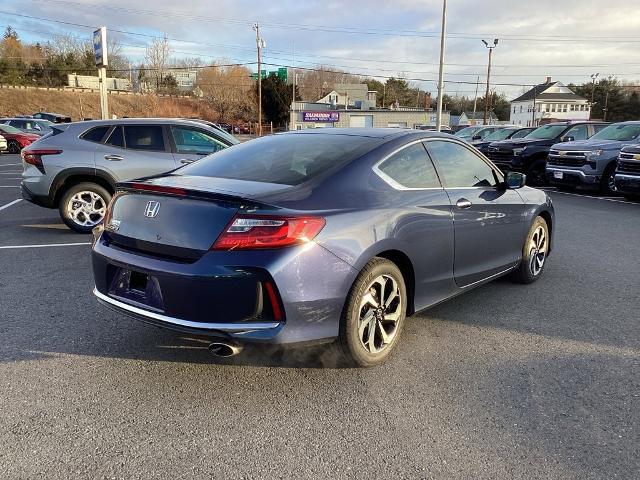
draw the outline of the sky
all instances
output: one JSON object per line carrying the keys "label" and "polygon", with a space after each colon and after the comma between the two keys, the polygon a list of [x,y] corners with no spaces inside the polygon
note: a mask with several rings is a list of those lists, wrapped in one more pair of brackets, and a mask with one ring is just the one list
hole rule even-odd
{"label": "sky", "polygon": [[[293,65],[312,68],[318,64],[380,79],[399,75],[430,91],[436,92],[443,0],[346,1],[274,0],[269,2],[234,0],[183,1],[167,0],[4,0],[0,5],[1,28],[11,25],[23,40],[45,42],[55,34],[69,33],[89,39],[93,27],[106,26],[110,36],[122,44],[123,52],[134,60],[141,60],[146,46],[156,36],[168,35],[175,57],[198,57],[204,65],[222,61],[237,63],[254,62],[256,42],[252,24],[258,22],[265,42],[264,61],[275,65]],[[601,78],[612,75],[621,80],[640,85],[640,18],[638,0],[482,0],[448,0],[445,60],[445,94],[473,96],[479,77],[481,95],[486,78],[487,50],[480,40],[500,39],[493,55],[491,86],[511,99],[548,76],[565,83],[589,83],[591,74],[599,73]]]}

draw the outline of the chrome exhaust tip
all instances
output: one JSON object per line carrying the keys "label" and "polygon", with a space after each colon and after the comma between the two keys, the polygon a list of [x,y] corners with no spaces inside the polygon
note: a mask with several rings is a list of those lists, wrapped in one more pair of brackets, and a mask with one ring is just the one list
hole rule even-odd
{"label": "chrome exhaust tip", "polygon": [[214,342],[209,345],[208,350],[214,355],[218,357],[226,358],[231,357],[236,355],[242,351],[242,347],[240,345],[231,343],[223,342]]}

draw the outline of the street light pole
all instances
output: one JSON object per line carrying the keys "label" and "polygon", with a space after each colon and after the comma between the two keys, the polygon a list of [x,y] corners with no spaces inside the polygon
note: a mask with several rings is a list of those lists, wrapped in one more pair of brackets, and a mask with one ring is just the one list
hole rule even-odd
{"label": "street light pole", "polygon": [[261,90],[262,92],[261,83],[261,54],[263,45],[263,41],[260,37],[259,30],[259,24],[260,23],[256,22],[253,27],[256,33],[257,56],[258,82],[258,127],[257,132],[258,136],[262,136],[262,105]]}
{"label": "street light pole", "polygon": [[595,84],[596,80],[599,75],[599,73],[595,73],[590,76],[592,80],[591,98],[589,115],[589,119],[593,118],[592,117],[593,108],[594,100]]}
{"label": "street light pole", "polygon": [[490,80],[492,53],[493,49],[497,46],[499,39],[495,38],[493,44],[494,45],[489,45],[489,43],[484,40],[482,40],[485,46],[489,49],[488,64],[485,100],[485,109],[483,122],[486,126],[487,124],[489,109]]}
{"label": "street light pole", "polygon": [[446,18],[447,0],[443,0],[442,22],[441,31],[440,52],[439,67],[438,90],[437,115],[436,118],[436,131],[440,132],[442,124],[443,87],[444,62],[445,42]]}

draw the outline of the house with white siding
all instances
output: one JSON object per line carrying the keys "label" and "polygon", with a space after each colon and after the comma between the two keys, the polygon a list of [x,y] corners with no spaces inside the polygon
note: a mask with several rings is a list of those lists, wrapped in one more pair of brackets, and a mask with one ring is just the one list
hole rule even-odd
{"label": "house with white siding", "polygon": [[510,124],[525,126],[535,126],[555,121],[582,121],[589,120],[590,114],[590,105],[588,100],[576,94],[565,85],[557,81],[552,81],[551,77],[547,77],[546,82],[536,86],[510,102]]}

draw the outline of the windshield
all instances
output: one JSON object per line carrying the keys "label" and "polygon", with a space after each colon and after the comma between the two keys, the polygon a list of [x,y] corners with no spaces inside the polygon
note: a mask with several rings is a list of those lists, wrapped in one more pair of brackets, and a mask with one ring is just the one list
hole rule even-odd
{"label": "windshield", "polygon": [[0,125],[0,131],[10,134],[20,134],[24,133],[23,131],[11,126],[7,125]]}
{"label": "windshield", "polygon": [[626,141],[634,139],[640,135],[640,124],[615,124],[606,127],[591,137],[590,139],[599,140],[609,140]]}
{"label": "windshield", "polygon": [[515,130],[516,129],[510,129],[502,128],[504,129],[499,129],[488,135],[484,138],[484,141],[494,141],[507,139]]}
{"label": "windshield", "polygon": [[344,164],[371,149],[379,140],[375,138],[353,135],[296,133],[269,136],[242,143],[208,156],[175,172],[175,174],[224,178],[260,182],[290,185],[297,185],[306,181],[334,166]]}
{"label": "windshield", "polygon": [[469,137],[473,135],[476,132],[485,127],[479,126],[470,126],[472,127],[467,127],[455,133],[455,136],[460,137]]}
{"label": "windshield", "polygon": [[533,130],[533,129],[528,128],[524,128],[517,131],[509,138],[523,138],[529,135]]}
{"label": "windshield", "polygon": [[562,133],[567,127],[567,125],[546,125],[538,128],[529,134],[526,138],[545,139],[552,139],[556,137]]}

